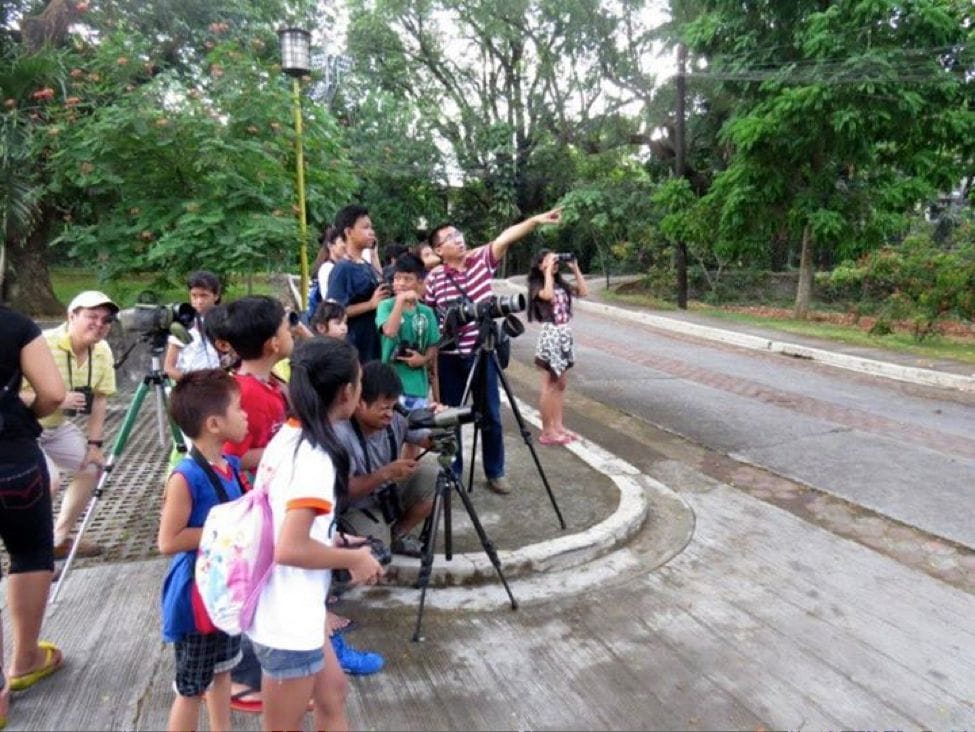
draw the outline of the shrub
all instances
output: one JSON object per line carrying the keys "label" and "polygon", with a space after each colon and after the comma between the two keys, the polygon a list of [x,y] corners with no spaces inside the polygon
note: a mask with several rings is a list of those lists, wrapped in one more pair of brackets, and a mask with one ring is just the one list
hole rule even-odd
{"label": "shrub", "polygon": [[944,317],[971,321],[975,316],[975,233],[970,223],[960,225],[949,239],[939,246],[933,239],[930,227],[915,231],[896,247],[884,247],[861,258],[856,264],[846,263],[836,268],[829,277],[831,291],[852,294],[858,291],[860,301],[881,300],[880,319],[888,323],[894,320],[912,320],[915,337],[920,340],[938,332],[937,322]]}

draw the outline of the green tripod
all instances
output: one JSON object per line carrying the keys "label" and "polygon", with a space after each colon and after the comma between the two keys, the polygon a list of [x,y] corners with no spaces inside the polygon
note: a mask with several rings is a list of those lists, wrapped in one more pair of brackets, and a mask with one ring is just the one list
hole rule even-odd
{"label": "green tripod", "polygon": [[[124,451],[144,401],[150,390],[155,391],[156,421],[161,446],[165,446],[165,426],[168,422],[169,430],[178,451],[185,455],[187,448],[181,432],[168,416],[168,401],[166,393],[166,377],[161,368],[161,358],[167,342],[169,332],[154,332],[143,335],[142,341],[151,344],[151,368],[143,377],[128,408],[87,506],[82,523],[56,583],[51,592],[48,605],[53,610],[61,587],[77,552],[79,544],[93,517],[97,503],[101,498],[113,472],[114,465]],[[118,368],[125,361],[137,341],[114,366]]]}

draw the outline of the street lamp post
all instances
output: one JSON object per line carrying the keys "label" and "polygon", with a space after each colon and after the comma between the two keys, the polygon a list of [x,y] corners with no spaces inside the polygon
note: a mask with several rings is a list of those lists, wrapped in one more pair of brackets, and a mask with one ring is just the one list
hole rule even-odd
{"label": "street lamp post", "polygon": [[282,71],[292,77],[292,95],[296,141],[296,179],[299,213],[300,294],[303,308],[307,306],[309,282],[309,268],[307,246],[307,219],[304,178],[302,115],[300,93],[300,78],[309,74],[310,68],[310,44],[311,34],[305,30],[291,27],[278,30]]}

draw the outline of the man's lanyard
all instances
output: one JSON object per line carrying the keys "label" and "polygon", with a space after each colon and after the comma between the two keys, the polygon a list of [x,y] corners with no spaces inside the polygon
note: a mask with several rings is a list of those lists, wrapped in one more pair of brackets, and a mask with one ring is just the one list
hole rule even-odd
{"label": "man's lanyard", "polygon": [[[366,466],[367,473],[373,472],[367,444],[363,433],[355,418],[351,418],[350,422],[360,444],[363,454]],[[390,450],[390,455],[389,462],[395,461],[397,454],[395,435],[391,424],[385,428]]]}
{"label": "man's lanyard", "polygon": [[[73,351],[66,351],[66,360],[68,376],[68,386],[69,390],[74,388],[71,362],[74,355]],[[88,367],[87,388],[91,388],[92,380],[92,348],[88,347],[87,351],[88,355],[87,363]]]}

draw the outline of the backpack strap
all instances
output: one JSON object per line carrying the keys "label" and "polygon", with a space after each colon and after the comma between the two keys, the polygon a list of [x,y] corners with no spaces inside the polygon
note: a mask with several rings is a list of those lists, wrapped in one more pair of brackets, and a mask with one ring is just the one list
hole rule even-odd
{"label": "backpack strap", "polygon": [[[216,493],[220,503],[225,503],[230,500],[222,482],[215,472],[211,464],[194,445],[190,452],[190,456],[194,460],[207,476]],[[243,483],[239,474],[233,464],[228,461],[239,488],[243,491]]]}

